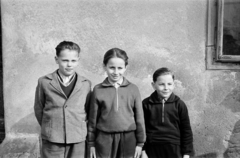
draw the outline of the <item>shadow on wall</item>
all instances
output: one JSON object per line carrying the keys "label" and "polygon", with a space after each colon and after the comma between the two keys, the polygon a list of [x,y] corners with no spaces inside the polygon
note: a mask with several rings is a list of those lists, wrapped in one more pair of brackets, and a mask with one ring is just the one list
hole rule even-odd
{"label": "shadow on wall", "polygon": [[193,157],[194,158],[217,158],[217,153],[209,153],[205,154]]}
{"label": "shadow on wall", "polygon": [[232,136],[231,134],[230,139],[228,142],[228,147],[227,149],[224,153],[224,158],[239,158],[240,156],[240,120],[238,121],[237,121],[232,132]]}
{"label": "shadow on wall", "polygon": [[18,133],[22,133],[35,134],[40,132],[40,127],[38,123],[34,114],[35,113],[32,113],[28,115],[20,120],[14,125],[12,126],[11,131],[11,132]]}

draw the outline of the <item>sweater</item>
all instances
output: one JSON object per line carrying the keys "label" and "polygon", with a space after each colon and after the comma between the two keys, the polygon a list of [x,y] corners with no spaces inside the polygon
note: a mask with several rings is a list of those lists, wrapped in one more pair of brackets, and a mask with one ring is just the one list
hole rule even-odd
{"label": "sweater", "polygon": [[166,101],[160,99],[158,95],[157,90],[150,95],[150,96],[143,100],[143,106],[145,122],[147,138],[146,146],[148,142],[149,143],[159,143],[163,144],[168,143],[180,145],[182,154],[189,154],[193,152],[193,138],[187,106],[185,104],[178,96],[173,93],[171,95]]}
{"label": "sweater", "polygon": [[72,81],[70,81],[70,82],[67,86],[63,85],[63,84],[60,80],[59,83],[60,85],[62,90],[63,90],[64,93],[67,97],[68,99],[71,94],[75,86],[77,79],[77,75],[75,75],[73,79],[72,77]]}
{"label": "sweater", "polygon": [[111,84],[110,84],[107,77],[103,82],[95,86],[92,93],[91,97],[88,124],[88,142],[90,146],[94,146],[94,144],[96,137],[96,130],[98,130],[109,133],[136,131],[137,146],[143,146],[146,138],[145,131],[144,119],[141,100],[140,94],[138,89],[136,85],[130,82],[124,77],[123,82],[117,89]]}

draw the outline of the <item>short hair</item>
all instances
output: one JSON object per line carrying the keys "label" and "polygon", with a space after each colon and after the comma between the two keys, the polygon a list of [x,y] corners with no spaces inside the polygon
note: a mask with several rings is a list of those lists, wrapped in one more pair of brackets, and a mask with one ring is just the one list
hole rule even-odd
{"label": "short hair", "polygon": [[70,41],[63,41],[59,43],[55,49],[56,49],[56,55],[59,56],[61,51],[66,49],[73,50],[77,51],[79,54],[81,50],[79,46],[77,46],[79,45],[75,43]]}
{"label": "short hair", "polygon": [[158,69],[154,72],[153,77],[153,82],[156,82],[158,77],[164,75],[168,75],[168,74],[172,75],[173,80],[174,80],[174,76],[175,77],[173,72],[169,69],[165,67],[163,67]]}
{"label": "short hair", "polygon": [[113,48],[109,50],[105,53],[103,61],[104,66],[105,65],[107,65],[108,61],[112,58],[117,57],[123,59],[125,63],[125,66],[128,65],[128,57],[126,52],[125,51],[118,48]]}

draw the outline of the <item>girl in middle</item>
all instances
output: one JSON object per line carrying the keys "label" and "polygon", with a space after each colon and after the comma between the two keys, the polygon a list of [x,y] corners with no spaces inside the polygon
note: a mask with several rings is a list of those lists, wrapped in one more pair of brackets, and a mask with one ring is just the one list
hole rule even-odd
{"label": "girl in middle", "polygon": [[127,80],[124,76],[128,63],[128,57],[125,51],[118,48],[114,48],[107,51],[104,56],[103,62],[103,66],[108,76],[103,82],[95,86],[92,93],[89,113],[88,124],[88,144],[90,148],[90,158],[139,158],[141,154],[143,144],[144,144],[146,137],[143,112],[141,99],[139,91],[136,85]]}

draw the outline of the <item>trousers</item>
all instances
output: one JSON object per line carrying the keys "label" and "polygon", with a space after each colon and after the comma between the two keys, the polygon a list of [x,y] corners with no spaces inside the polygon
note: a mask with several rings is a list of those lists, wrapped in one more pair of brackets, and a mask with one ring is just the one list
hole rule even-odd
{"label": "trousers", "polygon": [[136,143],[136,139],[135,132],[133,131],[129,132],[111,133],[101,132],[103,131],[98,131],[95,143],[96,154],[97,158],[133,158],[135,153]]}
{"label": "trousers", "polygon": [[42,158],[84,158],[86,157],[85,150],[86,145],[85,144],[85,140],[84,142],[68,144],[60,143],[55,143],[42,139]]}
{"label": "trousers", "polygon": [[179,145],[173,144],[165,144],[149,143],[151,144],[147,144],[145,147],[146,154],[148,155],[148,158],[182,158],[181,149]]}

